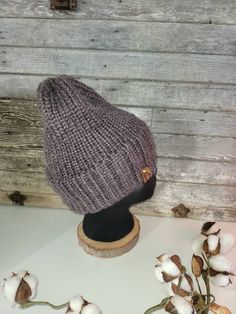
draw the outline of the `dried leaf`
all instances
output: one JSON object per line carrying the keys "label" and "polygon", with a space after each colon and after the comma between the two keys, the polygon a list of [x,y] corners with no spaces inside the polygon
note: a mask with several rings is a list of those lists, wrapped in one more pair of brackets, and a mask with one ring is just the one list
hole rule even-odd
{"label": "dried leaf", "polygon": [[217,235],[220,231],[220,229],[216,230],[218,231],[211,232],[210,229],[217,223],[215,222],[208,222],[204,223],[202,227],[201,234],[206,236],[211,234],[213,235]]}
{"label": "dried leaf", "polygon": [[168,259],[169,258],[169,254],[163,254],[161,255],[157,257],[156,257],[158,265],[158,266],[162,264],[162,262]]}
{"label": "dried leaf", "polygon": [[72,312],[72,310],[69,305],[66,311],[66,313]]}
{"label": "dried leaf", "polygon": [[85,306],[91,303],[89,302],[82,297],[83,301],[84,301],[83,306]]}
{"label": "dried leaf", "polygon": [[193,281],[190,275],[189,275],[185,273],[184,277],[185,277],[191,289],[192,292],[193,290]]}
{"label": "dried leaf", "polygon": [[210,309],[213,313],[218,314],[232,314],[230,310],[228,308],[214,303],[215,304],[211,304],[210,307]]}
{"label": "dried leaf", "polygon": [[178,255],[174,255],[170,257],[170,259],[174,264],[175,262],[175,264],[181,271],[182,265],[179,255],[178,257]]}
{"label": "dried leaf", "polygon": [[27,282],[23,279],[22,279],[20,284],[18,288],[16,293],[15,300],[17,303],[22,304],[26,303],[29,299],[32,293],[32,291],[30,287]]}
{"label": "dried leaf", "polygon": [[178,314],[177,310],[176,309],[172,303],[171,302],[170,300],[166,305],[165,307],[165,311],[172,314]]}
{"label": "dried leaf", "polygon": [[171,286],[174,293],[175,294],[180,296],[181,297],[185,297],[191,295],[191,292],[189,292],[185,290],[182,288],[178,288],[178,285],[177,285],[173,283],[172,282]]}
{"label": "dried leaf", "polygon": [[192,274],[193,272],[194,276],[199,277],[201,276],[203,270],[204,262],[202,258],[201,257],[194,254],[193,253],[192,260]]}
{"label": "dried leaf", "polygon": [[208,222],[204,223],[202,227],[201,234],[205,234],[216,222]]}
{"label": "dried leaf", "polygon": [[210,268],[210,272],[209,270],[210,274],[211,278],[212,277],[217,275],[222,272],[217,271],[212,268]]}

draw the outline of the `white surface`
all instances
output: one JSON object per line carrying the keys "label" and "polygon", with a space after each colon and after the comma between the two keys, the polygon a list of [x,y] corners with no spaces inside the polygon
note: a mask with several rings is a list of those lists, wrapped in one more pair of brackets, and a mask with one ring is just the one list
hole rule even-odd
{"label": "white surface", "polygon": [[[191,239],[198,234],[203,222],[194,220],[152,217],[139,217],[141,225],[141,237],[135,248],[127,254],[113,259],[101,259],[85,254],[78,244],[76,232],[77,225],[82,218],[67,210],[56,210],[1,206],[0,211],[0,280],[10,275],[11,271],[26,269],[36,275],[39,280],[38,294],[36,299],[49,301],[56,304],[64,303],[77,293],[81,294],[88,300],[98,304],[103,310],[103,314],[142,314],[147,308],[156,304],[163,298],[167,296],[164,287],[155,280],[154,273],[155,257],[163,253],[170,251],[180,255],[183,263],[190,271],[191,247]],[[236,283],[234,278],[233,286],[225,289],[221,288],[214,289],[218,303],[230,307],[232,314],[236,314]],[[15,314],[21,312],[27,314],[65,313],[65,310],[55,311],[49,308],[41,307],[36,307],[21,311],[11,307],[0,292],[0,314]],[[236,223],[219,223],[225,232],[231,232],[236,235]],[[236,247],[228,256],[236,263]],[[159,311],[160,314],[167,312]]]}

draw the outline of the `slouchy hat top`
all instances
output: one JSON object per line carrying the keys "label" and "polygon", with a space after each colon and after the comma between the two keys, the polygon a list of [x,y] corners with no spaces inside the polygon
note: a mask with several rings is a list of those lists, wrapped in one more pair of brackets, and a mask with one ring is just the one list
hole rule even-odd
{"label": "slouchy hat top", "polygon": [[70,209],[81,214],[94,213],[111,206],[137,189],[142,187],[145,182],[143,175],[143,170],[148,169],[152,175],[156,174],[156,156],[155,147],[151,133],[146,124],[132,114],[114,107],[88,86],[69,76],[60,76],[56,78],[50,78],[40,83],[37,92],[38,105],[43,117],[44,135],[44,148],[46,159],[46,172],[49,183],[60,196]]}

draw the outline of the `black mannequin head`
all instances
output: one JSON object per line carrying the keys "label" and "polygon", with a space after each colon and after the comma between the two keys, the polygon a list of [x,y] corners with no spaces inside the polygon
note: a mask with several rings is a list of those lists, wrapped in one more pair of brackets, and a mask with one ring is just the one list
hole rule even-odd
{"label": "black mannequin head", "polygon": [[152,197],[155,189],[156,183],[156,176],[152,176],[141,188],[134,191],[124,198],[118,202],[107,208],[97,213],[93,214],[85,214],[83,222],[83,229],[85,234],[91,239],[98,241],[106,242],[110,242],[118,240],[122,238],[128,234],[132,229],[134,224],[133,217],[129,210],[130,207],[135,204],[140,203]]}

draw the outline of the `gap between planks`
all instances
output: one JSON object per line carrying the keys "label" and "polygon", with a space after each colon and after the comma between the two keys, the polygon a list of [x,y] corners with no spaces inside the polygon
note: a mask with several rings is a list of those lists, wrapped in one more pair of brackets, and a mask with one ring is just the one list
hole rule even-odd
{"label": "gap between planks", "polygon": [[[210,86],[215,86],[217,89],[217,86],[224,87],[225,87],[225,89],[229,86],[235,86],[236,88],[236,81],[231,83],[219,82],[207,81],[209,82],[199,81],[192,81],[176,80],[178,81],[171,79],[171,78],[167,80],[153,79],[144,78],[114,77],[99,76],[93,75],[92,76],[88,75],[71,74],[65,73],[54,74],[52,73],[41,73],[43,74],[37,73],[17,72],[11,71],[13,72],[6,72],[8,71],[2,72],[0,70],[0,77],[9,76],[13,76],[18,77],[16,76],[33,77],[43,77],[47,78],[50,77],[56,77],[60,75],[70,75],[74,77],[77,77],[78,80],[83,79],[81,80],[110,81],[120,81],[142,83],[161,83],[165,84],[188,85],[202,85],[202,88]],[[12,97],[14,96],[0,96],[2,98],[23,99],[27,99],[27,98],[18,96]],[[34,98],[30,99],[33,100]]]}
{"label": "gap between planks", "polygon": [[[22,20],[42,20],[42,21],[46,20],[53,21],[51,20],[59,21],[57,20],[66,21],[70,20],[77,21],[83,21],[87,22],[91,21],[95,21],[101,22],[99,21],[110,22],[124,22],[145,23],[156,23],[171,24],[202,25],[230,26],[234,27],[236,25],[236,21],[232,23],[223,22],[219,22],[211,20],[201,21],[194,21],[164,20],[148,20],[150,19],[145,20],[125,19],[121,19],[112,17],[106,18],[95,18],[91,17],[87,18],[82,16],[80,16],[77,18],[71,18],[71,16],[65,17],[66,16],[61,17],[55,16],[51,17],[35,16],[15,16],[1,15],[1,12],[0,14],[0,19]],[[68,11],[69,14],[72,11]]]}

